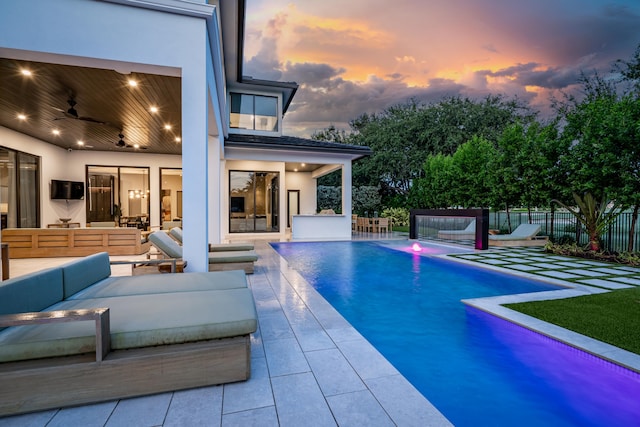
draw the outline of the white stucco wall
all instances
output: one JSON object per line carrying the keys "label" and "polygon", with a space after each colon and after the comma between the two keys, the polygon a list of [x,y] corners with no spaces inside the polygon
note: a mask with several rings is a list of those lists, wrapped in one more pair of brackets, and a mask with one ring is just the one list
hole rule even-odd
{"label": "white stucco wall", "polygon": [[317,198],[316,194],[317,188],[317,182],[311,175],[311,173],[295,172],[287,172],[285,182],[285,186],[284,197],[286,197],[286,192],[289,190],[300,190],[300,214],[312,214],[316,213],[317,207]]}

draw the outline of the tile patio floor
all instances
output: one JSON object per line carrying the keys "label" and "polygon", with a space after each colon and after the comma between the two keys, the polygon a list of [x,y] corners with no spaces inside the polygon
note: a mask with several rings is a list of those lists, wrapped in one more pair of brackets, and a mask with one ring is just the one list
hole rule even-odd
{"label": "tile patio floor", "polygon": [[[265,241],[255,241],[259,256],[255,274],[248,277],[256,302],[259,319],[259,330],[252,338],[252,378],[246,382],[163,394],[4,418],[0,418],[0,427],[11,426],[274,426],[435,426],[451,424],[412,386],[296,272],[290,269]],[[607,290],[640,285],[640,269],[544,254],[539,248],[502,248],[447,256],[466,263],[480,263],[486,267],[560,283],[571,282],[579,288],[538,294],[537,299],[552,298],[559,293],[578,294],[585,291],[602,292]],[[640,370],[640,358],[565,330],[525,319],[520,314],[506,313],[499,304],[521,300],[522,296],[506,296],[474,300],[477,306],[530,325],[567,341],[572,341]],[[69,259],[11,260],[11,277],[62,263]],[[113,266],[114,274],[128,274],[128,266]],[[360,235],[358,239],[372,239],[371,235]]]}

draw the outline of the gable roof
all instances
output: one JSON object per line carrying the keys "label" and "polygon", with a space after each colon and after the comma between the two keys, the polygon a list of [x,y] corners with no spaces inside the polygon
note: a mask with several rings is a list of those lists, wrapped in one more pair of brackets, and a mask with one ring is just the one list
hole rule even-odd
{"label": "gable roof", "polygon": [[318,152],[355,155],[354,159],[360,158],[372,154],[371,148],[364,146],[352,145],[328,141],[324,141],[288,136],[264,136],[240,134],[229,134],[225,141],[225,146],[229,147],[246,148],[288,149],[289,150],[301,150],[311,152]]}

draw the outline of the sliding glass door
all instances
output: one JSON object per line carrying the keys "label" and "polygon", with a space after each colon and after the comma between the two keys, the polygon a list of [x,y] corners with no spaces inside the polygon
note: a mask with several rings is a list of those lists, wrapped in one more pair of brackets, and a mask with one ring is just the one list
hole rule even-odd
{"label": "sliding glass door", "polygon": [[271,172],[230,171],[229,229],[231,233],[252,232],[279,232],[279,172]]}
{"label": "sliding glass door", "polygon": [[40,228],[40,174],[40,158],[29,154],[0,147],[0,215],[2,228]]}

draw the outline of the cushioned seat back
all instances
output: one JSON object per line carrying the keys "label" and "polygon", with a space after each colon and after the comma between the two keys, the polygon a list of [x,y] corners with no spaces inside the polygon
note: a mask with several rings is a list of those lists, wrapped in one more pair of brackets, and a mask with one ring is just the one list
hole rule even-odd
{"label": "cushioned seat back", "polygon": [[110,276],[111,272],[108,252],[103,252],[85,257],[79,260],[73,261],[62,266],[64,291],[64,297],[65,299],[93,284]]}
{"label": "cushioned seat back", "polygon": [[51,268],[10,279],[0,283],[0,315],[28,312],[40,311],[52,305],[57,303],[63,299],[63,289],[62,270],[59,268]]}
{"label": "cushioned seat back", "polygon": [[182,229],[178,227],[173,227],[169,232],[174,239],[181,244],[183,243],[183,234]]}
{"label": "cushioned seat back", "polygon": [[511,234],[513,237],[530,238],[538,234],[540,230],[540,225],[536,224],[520,224]]}
{"label": "cushioned seat back", "polygon": [[182,247],[165,232],[160,231],[149,234],[149,241],[157,248],[161,251],[168,256],[172,258],[177,258],[181,259],[183,255],[182,251]]}

